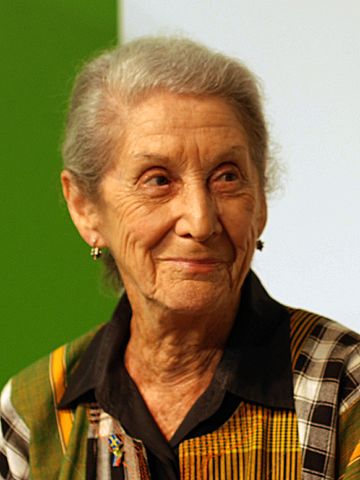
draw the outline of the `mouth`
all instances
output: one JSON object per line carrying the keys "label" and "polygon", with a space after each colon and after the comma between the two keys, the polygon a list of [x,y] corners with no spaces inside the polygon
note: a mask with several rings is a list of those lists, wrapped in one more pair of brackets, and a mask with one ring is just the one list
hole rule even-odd
{"label": "mouth", "polygon": [[215,271],[226,263],[216,258],[209,257],[205,258],[171,257],[170,258],[166,258],[158,259],[162,262],[165,262],[173,265],[175,269],[184,270],[190,273],[210,273]]}

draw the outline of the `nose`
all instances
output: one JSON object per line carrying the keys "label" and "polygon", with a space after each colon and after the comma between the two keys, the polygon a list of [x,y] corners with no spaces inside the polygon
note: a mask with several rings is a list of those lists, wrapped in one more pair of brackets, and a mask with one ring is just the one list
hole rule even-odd
{"label": "nose", "polygon": [[203,242],[207,240],[214,234],[219,234],[222,230],[222,226],[219,219],[216,202],[212,197],[206,186],[197,185],[196,187],[186,189],[180,199],[178,207],[181,213],[178,217],[175,227],[175,231],[179,236],[191,238],[199,242]]}

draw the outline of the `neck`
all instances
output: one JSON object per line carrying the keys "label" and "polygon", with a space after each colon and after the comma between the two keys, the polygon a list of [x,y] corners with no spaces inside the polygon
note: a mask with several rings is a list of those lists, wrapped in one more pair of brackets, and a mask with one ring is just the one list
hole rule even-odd
{"label": "neck", "polygon": [[125,354],[125,364],[130,374],[137,384],[146,385],[154,384],[168,386],[192,384],[213,374],[220,359],[234,320],[238,304],[231,306],[227,305],[226,312],[223,306],[208,312],[192,314],[188,312],[173,312],[151,301],[139,302],[129,296],[133,311],[130,339]]}
{"label": "neck", "polygon": [[222,306],[203,313],[177,312],[171,311],[152,301],[140,301],[127,290],[133,313],[131,324],[131,334],[125,353],[125,365],[130,375],[136,384],[149,410],[165,438],[170,440],[192,406],[210,384],[220,359],[234,320],[238,304]]}

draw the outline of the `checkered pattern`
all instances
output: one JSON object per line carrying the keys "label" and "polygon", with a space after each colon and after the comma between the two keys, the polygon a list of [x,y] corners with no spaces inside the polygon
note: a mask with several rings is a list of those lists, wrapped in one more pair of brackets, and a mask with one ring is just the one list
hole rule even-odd
{"label": "checkered pattern", "polygon": [[5,387],[2,393],[1,400],[1,419],[0,442],[0,479],[5,480],[27,480],[29,476],[28,447],[30,438],[30,432],[13,407],[11,401],[11,383],[9,382]]}
{"label": "checkered pattern", "polygon": [[[359,336],[340,325],[304,311],[290,309],[292,330],[291,339],[294,379],[294,396],[302,463],[302,480],[350,480],[360,478],[360,340]],[[26,480],[30,479],[28,454],[30,437],[28,425],[34,414],[31,408],[28,414],[32,416],[25,422],[12,405],[23,405],[24,399],[30,399],[32,393],[23,388],[23,397],[16,399],[10,382],[3,391],[1,398],[0,465],[0,480]],[[94,425],[105,414],[100,410],[90,423],[90,428],[84,427],[89,423],[82,409],[78,407],[73,424],[70,445],[64,457],[64,463],[71,457],[73,464],[85,465],[84,458],[78,459],[74,455],[87,455],[77,446],[85,434],[90,442],[95,440],[99,446],[107,444],[97,442],[97,438],[102,437],[102,427],[108,422],[116,421],[108,417],[95,436]],[[48,373],[48,363],[43,362],[36,372],[43,384],[32,377],[30,383],[35,397],[41,387],[41,398],[48,396],[49,400],[48,410],[54,409],[52,391],[46,392],[44,379]],[[70,360],[74,364],[84,350],[85,342],[79,344],[75,350],[72,342],[66,352],[75,351]],[[57,441],[61,452],[59,438],[55,440],[53,432],[44,425],[42,432],[49,432],[48,443],[53,449]],[[36,463],[38,468],[49,459],[40,453]],[[106,468],[110,466],[111,452],[104,450]],[[55,474],[50,478],[66,480],[70,477],[64,472],[60,477]],[[102,474],[100,464],[94,466],[98,473],[98,478],[108,478]],[[134,440],[127,436],[122,436],[122,442],[128,441],[136,447]],[[49,480],[50,476],[38,474],[35,479]],[[17,377],[17,384],[23,384],[27,377]],[[275,480],[287,480],[292,477],[278,475]],[[138,459],[143,456],[129,448],[129,452],[136,453]],[[34,435],[32,442],[33,448],[37,440]],[[246,480],[253,480],[257,477],[249,476]],[[57,459],[53,454],[52,461],[56,463]],[[219,475],[221,480],[230,478]],[[56,464],[53,470],[61,468]],[[28,370],[27,375],[35,370]],[[85,474],[79,478],[86,478]],[[197,477],[188,477],[193,480]]]}
{"label": "checkered pattern", "polygon": [[[341,439],[337,438],[337,430],[343,414],[351,407],[356,405],[360,409],[360,345],[358,336],[337,323],[318,317],[311,332],[304,341],[297,359],[294,372],[294,395],[298,422],[300,442],[303,454],[303,478],[307,480],[313,480],[321,478],[332,479],[336,478],[335,466],[336,466],[335,452],[340,456],[342,447],[346,446],[346,438]],[[356,442],[360,445],[360,425],[358,425],[359,433]],[[304,312],[298,311],[295,315],[309,315]]]}

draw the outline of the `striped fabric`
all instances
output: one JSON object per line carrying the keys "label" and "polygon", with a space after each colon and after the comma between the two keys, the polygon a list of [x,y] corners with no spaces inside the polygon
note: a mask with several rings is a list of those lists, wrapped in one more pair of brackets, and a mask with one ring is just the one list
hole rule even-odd
{"label": "striped fabric", "polygon": [[[260,479],[279,480],[295,479],[310,480],[360,480],[360,337],[337,323],[301,310],[291,309],[291,347],[293,368],[295,412],[242,402],[232,417],[215,432],[183,441],[179,447],[179,461],[182,480],[212,479],[221,480],[229,479],[254,480]],[[33,480],[80,480],[120,478],[135,480],[148,480],[150,476],[146,464],[145,450],[140,441],[129,437],[118,422],[94,405],[79,405],[74,412],[64,411],[60,414],[54,407],[64,390],[67,377],[95,334],[91,334],[62,348],[15,377],[4,389],[1,398],[0,471],[0,479]],[[109,439],[113,434],[119,442],[118,446],[123,454],[119,463],[109,447]],[[122,469],[123,477],[113,477],[113,469]]]}
{"label": "striped fabric", "polygon": [[[111,465],[115,468],[123,468],[126,462],[126,468],[124,468],[125,480],[150,480],[150,476],[148,472],[145,449],[141,442],[128,436],[118,421],[107,414],[95,404],[92,404],[87,407],[89,423],[88,437],[92,442],[93,450],[92,454],[96,461],[97,478],[104,480],[111,480]],[[120,459],[114,455],[114,450],[112,446],[115,442],[120,448],[122,454]]]}
{"label": "striped fabric", "polygon": [[[61,346],[50,354],[49,367],[49,374],[54,402],[54,406],[58,405],[65,391],[66,385],[66,350],[65,346]],[[59,435],[63,452],[65,453],[68,446],[73,423],[73,412],[70,410],[57,410],[55,407],[55,412]]]}
{"label": "striped fabric", "polygon": [[278,411],[246,403],[242,403],[228,422],[215,432],[199,437],[184,441],[180,446],[179,457],[181,477],[183,480],[204,479],[218,480],[225,479],[241,480],[246,479],[256,480],[271,479],[301,480],[301,456],[298,438],[297,420],[295,412],[289,411]]}

